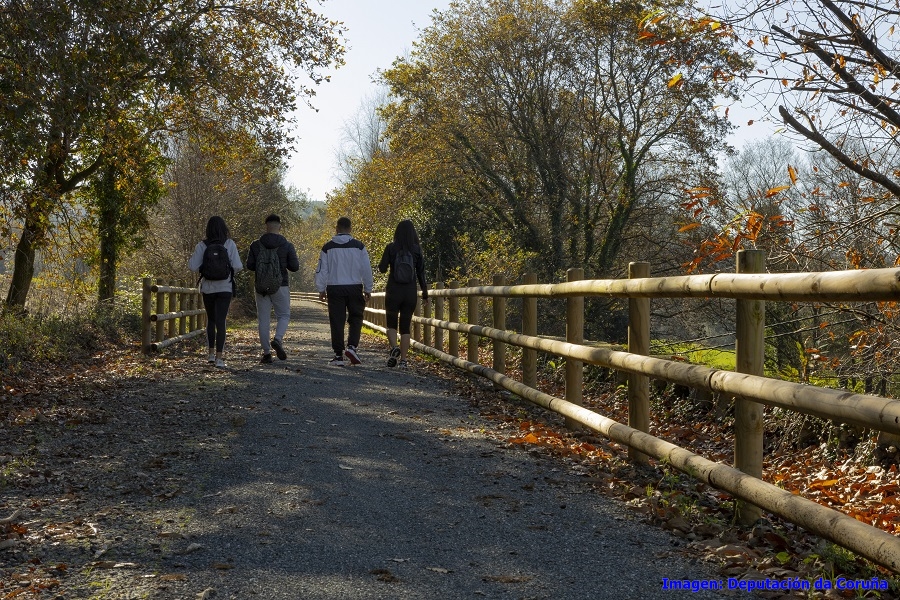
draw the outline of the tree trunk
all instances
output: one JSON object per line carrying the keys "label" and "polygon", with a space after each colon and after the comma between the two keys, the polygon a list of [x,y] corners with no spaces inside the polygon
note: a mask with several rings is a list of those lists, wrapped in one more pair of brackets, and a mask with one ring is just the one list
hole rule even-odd
{"label": "tree trunk", "polygon": [[117,248],[106,236],[100,235],[100,256],[98,290],[98,300],[102,303],[114,303],[116,286],[117,260]]}
{"label": "tree trunk", "polygon": [[40,232],[33,222],[31,218],[26,218],[20,239],[14,255],[14,266],[10,285],[5,303],[8,308],[20,310],[24,309],[28,294],[33,280],[36,251],[36,241],[39,236]]}
{"label": "tree trunk", "polygon": [[120,227],[122,199],[120,193],[115,189],[116,177],[116,169],[110,165],[102,172],[102,180],[96,190],[97,196],[96,201],[99,208],[97,222],[97,232],[99,244],[99,266],[98,299],[100,303],[108,302],[112,303],[115,297],[117,264],[119,249],[121,242],[119,233]]}

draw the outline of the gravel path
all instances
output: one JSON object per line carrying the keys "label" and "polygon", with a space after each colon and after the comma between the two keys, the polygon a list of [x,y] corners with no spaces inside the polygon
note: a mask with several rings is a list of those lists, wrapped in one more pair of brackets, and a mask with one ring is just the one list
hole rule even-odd
{"label": "gravel path", "polygon": [[287,344],[290,360],[235,374],[249,399],[237,434],[222,450],[226,459],[195,465],[203,473],[185,532],[201,550],[169,559],[172,568],[188,572],[193,587],[203,580],[223,598],[476,598],[664,598],[674,593],[662,588],[662,578],[722,581],[707,567],[667,554],[675,538],[632,520],[620,504],[594,493],[575,476],[559,472],[553,464],[478,435],[477,418],[465,400],[449,397],[445,382],[382,367],[382,354],[363,353],[363,366],[338,368],[326,364],[330,355],[325,310],[318,306],[304,303],[299,327],[294,325]]}
{"label": "gravel path", "polygon": [[[295,313],[285,344],[289,360],[261,366],[250,334],[231,342],[228,371],[208,369],[205,377],[174,372],[168,381],[147,384],[144,390],[116,391],[115,399],[96,400],[98,405],[126,404],[139,394],[147,423],[118,421],[101,407],[79,427],[84,437],[76,460],[66,436],[72,427],[50,421],[42,453],[67,461],[65,474],[42,464],[0,504],[0,514],[27,505],[22,544],[0,555],[0,592],[39,581],[29,564],[58,581],[44,593],[21,597],[60,598],[370,599],[375,598],[618,599],[731,597],[736,592],[702,590],[696,593],[663,589],[663,579],[727,584],[711,565],[685,557],[682,541],[637,519],[621,502],[597,493],[581,472],[482,432],[493,427],[468,400],[452,395],[448,382],[417,372],[386,369],[382,351],[362,351],[362,366],[338,368],[326,364],[331,355],[325,308],[305,302]],[[118,483],[74,484],[80,469],[103,470]],[[154,446],[149,431],[164,431],[166,450]],[[196,365],[196,355],[181,358]]]}

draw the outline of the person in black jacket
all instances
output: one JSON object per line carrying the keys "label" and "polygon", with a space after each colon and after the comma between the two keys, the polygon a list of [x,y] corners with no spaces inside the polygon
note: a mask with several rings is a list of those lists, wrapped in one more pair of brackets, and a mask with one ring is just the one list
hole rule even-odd
{"label": "person in black jacket", "polygon": [[[251,243],[246,266],[248,270],[256,271],[258,258],[263,249],[276,249],[282,273],[281,285],[275,293],[264,295],[256,291],[255,296],[257,309],[259,337],[263,352],[261,363],[272,363],[272,348],[280,360],[285,360],[287,356],[282,342],[289,325],[290,313],[290,296],[288,271],[295,272],[299,270],[299,261],[294,247],[281,233],[281,221],[279,215],[271,214],[265,220],[266,233],[257,240]],[[270,321],[273,308],[276,320],[276,335],[270,340]]]}
{"label": "person in black jacket", "polygon": [[[387,336],[391,347],[387,365],[392,368],[399,365],[402,369],[408,365],[406,360],[410,341],[411,319],[417,303],[417,282],[421,289],[423,302],[428,303],[428,291],[425,276],[424,260],[419,239],[411,220],[404,220],[397,224],[392,242],[386,246],[378,268],[381,273],[390,271],[386,287],[385,302],[387,321]],[[414,276],[404,274],[409,255],[414,267]],[[401,342],[397,345],[398,321]]]}

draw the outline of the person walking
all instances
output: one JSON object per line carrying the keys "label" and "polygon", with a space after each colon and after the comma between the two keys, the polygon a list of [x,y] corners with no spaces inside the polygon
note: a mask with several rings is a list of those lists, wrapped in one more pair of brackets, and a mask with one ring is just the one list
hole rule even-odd
{"label": "person walking", "polygon": [[[322,247],[315,275],[315,283],[321,301],[327,301],[334,358],[328,363],[334,366],[345,366],[344,357],[353,365],[361,364],[357,349],[361,335],[363,316],[366,302],[370,299],[373,283],[373,274],[369,256],[365,246],[351,235],[352,224],[349,218],[343,216],[337,220],[335,236]],[[349,326],[346,349],[343,336],[345,319]]]}
{"label": "person walking", "polygon": [[[410,343],[411,319],[417,303],[417,282],[422,291],[422,301],[428,303],[428,292],[424,270],[424,260],[418,236],[411,220],[404,220],[397,224],[392,242],[387,245],[377,269],[382,273],[390,271],[386,287],[385,300],[387,331],[390,350],[386,365],[391,368],[396,367],[407,368],[407,355]],[[397,342],[398,322],[400,337],[399,346]]]}
{"label": "person walking", "polygon": [[208,362],[213,363],[219,368],[225,368],[224,351],[226,336],[226,319],[234,291],[234,274],[240,271],[243,267],[236,244],[230,237],[229,229],[221,216],[211,216],[206,225],[206,238],[198,243],[188,262],[189,270],[200,274],[199,284],[207,317],[207,335],[209,351]]}
{"label": "person walking", "polygon": [[[273,348],[279,360],[286,360],[287,355],[284,349],[283,340],[288,328],[290,319],[290,295],[288,271],[295,272],[299,270],[299,261],[294,247],[281,233],[281,220],[278,215],[272,214],[265,218],[266,233],[250,244],[247,260],[247,269],[255,272],[255,296],[257,311],[259,337],[263,353],[260,363],[273,363],[272,352]],[[273,309],[276,321],[275,335],[270,340],[271,316]]]}

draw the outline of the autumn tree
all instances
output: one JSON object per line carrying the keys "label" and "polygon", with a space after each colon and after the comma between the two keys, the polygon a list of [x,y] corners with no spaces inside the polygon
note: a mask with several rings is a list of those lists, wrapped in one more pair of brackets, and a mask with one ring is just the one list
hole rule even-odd
{"label": "autumn tree", "polygon": [[0,11],[0,109],[5,125],[0,135],[0,157],[4,189],[21,228],[6,305],[24,307],[34,272],[35,252],[52,237],[53,225],[50,216],[63,199],[106,165],[117,162],[117,147],[108,145],[110,126],[124,119],[136,122],[148,144],[156,131],[214,130],[225,147],[247,133],[275,158],[285,151],[290,141],[288,116],[299,100],[314,94],[314,85],[326,78],[320,71],[342,61],[341,26],[315,13],[304,0],[241,0],[225,3],[184,0],[135,4],[119,4],[90,0],[62,3],[45,0],[11,0]]}
{"label": "autumn tree", "polygon": [[285,187],[283,170],[270,164],[263,149],[236,159],[229,150],[209,145],[206,141],[186,136],[178,136],[169,141],[167,152],[169,159],[164,175],[167,192],[148,214],[149,225],[142,250],[129,258],[128,270],[131,274],[146,272],[174,280],[194,277],[187,269],[187,261],[198,241],[204,237],[206,223],[210,216],[218,215],[224,218],[242,254],[246,254],[249,244],[263,232],[263,221],[267,214],[276,213],[282,217],[286,235],[301,219],[300,215],[307,205],[303,194]]}
{"label": "autumn tree", "polygon": [[895,30],[900,12],[893,3],[839,0],[814,0],[810,2],[758,0],[741,6],[734,6],[724,15],[736,28],[747,45],[754,50],[760,68],[754,76],[755,93],[806,147],[827,155],[846,171],[862,178],[861,197],[880,207],[869,216],[876,222],[894,222],[900,190],[900,172],[896,167],[900,145],[897,134],[900,129],[900,113],[896,110],[900,97],[900,43]]}
{"label": "autumn tree", "polygon": [[651,21],[644,18],[656,6],[625,3],[577,2],[527,2],[515,0],[468,0],[435,15],[432,25],[425,29],[408,58],[399,59],[382,76],[391,89],[392,102],[385,108],[392,153],[415,153],[448,183],[443,189],[459,192],[456,203],[476,221],[507,233],[515,250],[538,258],[532,262],[544,277],[555,277],[568,266],[583,266],[596,275],[613,274],[623,243],[634,231],[633,217],[641,207],[675,202],[673,191],[711,167],[714,150],[722,147],[727,123],[714,109],[714,96],[733,94],[732,78],[746,63],[728,49],[727,38],[707,20],[693,19],[689,5],[673,5]]}

